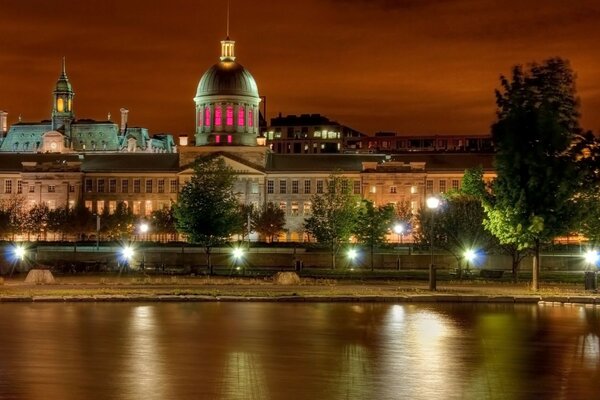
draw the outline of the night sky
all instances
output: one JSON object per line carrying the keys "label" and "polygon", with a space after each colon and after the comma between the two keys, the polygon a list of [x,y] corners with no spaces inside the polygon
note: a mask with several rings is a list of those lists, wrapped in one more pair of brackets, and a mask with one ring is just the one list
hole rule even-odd
{"label": "night sky", "polygon": [[[268,117],[282,114],[319,113],[369,134],[382,130],[408,134],[445,133],[488,133],[495,114],[494,92],[500,74],[509,74],[511,66],[558,56],[569,59],[578,77],[577,86],[582,105],[582,126],[600,133],[600,0],[309,0],[289,1],[276,0],[232,1],[230,37],[236,41],[236,59],[254,75],[261,95],[267,96]],[[18,1],[0,0],[0,108],[9,112],[9,123],[14,123],[21,113],[25,122],[50,118],[52,90],[59,75],[62,55],[67,56],[67,72],[76,93],[74,106],[77,118],[105,119],[109,111],[118,123],[120,107],[130,108],[130,125],[149,127],[152,133],[167,132],[178,134],[194,131],[194,95],[200,77],[220,56],[220,42],[226,35],[226,1],[152,0]]]}

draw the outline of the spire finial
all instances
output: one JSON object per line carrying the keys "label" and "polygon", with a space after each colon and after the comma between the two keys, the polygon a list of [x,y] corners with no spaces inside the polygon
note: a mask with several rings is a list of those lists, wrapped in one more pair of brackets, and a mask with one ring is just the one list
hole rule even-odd
{"label": "spire finial", "polygon": [[62,61],[62,75],[66,75],[66,58],[67,57],[63,56]]}
{"label": "spire finial", "polygon": [[230,21],[230,0],[228,0],[227,5],[227,37],[226,35],[228,41],[229,39]]}

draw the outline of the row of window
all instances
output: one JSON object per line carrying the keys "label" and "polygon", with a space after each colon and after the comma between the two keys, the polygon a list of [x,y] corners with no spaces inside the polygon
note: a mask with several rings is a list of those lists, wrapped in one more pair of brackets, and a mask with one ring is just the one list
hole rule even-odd
{"label": "row of window", "polygon": [[[127,208],[131,207],[132,213],[135,215],[139,215],[150,216],[152,212],[170,206],[170,204],[166,202],[157,202],[157,208],[154,208],[154,202],[151,200],[138,200],[128,201],[121,201]],[[110,215],[115,212],[118,202],[114,200],[99,200],[95,201],[89,200],[85,200],[85,207],[92,212],[99,214],[103,214],[107,208]]]}
{"label": "row of window", "polygon": [[[303,183],[302,194],[313,194],[313,180],[304,180]],[[279,179],[279,194],[288,194],[288,181],[285,179]],[[300,180],[291,180],[291,187],[289,193],[294,194],[300,194]],[[316,181],[316,192],[314,193],[320,194],[324,193],[325,185],[325,181],[320,179]],[[267,194],[275,194],[275,180],[267,180]],[[354,194],[361,194],[361,181],[352,181]],[[342,183],[342,189],[347,190],[348,181],[343,180]]]}
{"label": "row of window", "polygon": [[[248,109],[247,114],[243,106],[239,106],[237,109],[237,126],[242,127],[246,126],[246,113],[247,115],[247,119],[248,127],[254,127],[254,113],[252,109]],[[205,126],[210,128],[213,115],[210,105],[203,109],[205,110],[199,109],[197,119],[199,127]],[[234,109],[232,105],[225,106],[225,125],[231,128],[234,124]],[[223,107],[219,105],[214,107],[214,126],[223,126]],[[205,115],[202,115],[203,111]]]}
{"label": "row of window", "polygon": [[292,216],[296,216],[300,215],[301,210],[303,214],[304,215],[310,215],[312,207],[311,201],[303,202],[302,209],[300,209],[300,202],[291,201],[289,211],[288,208],[288,202],[282,200],[279,204],[279,208],[285,213]]}
{"label": "row of window", "polygon": [[[444,193],[448,190],[447,185],[447,180],[439,180],[438,185],[438,192],[440,193]],[[434,191],[434,181],[432,180],[427,180],[426,183],[426,192],[429,193],[433,193]],[[459,190],[460,186],[460,182],[458,179],[455,179],[451,180],[451,189],[454,190]]]}
{"label": "row of window", "polygon": [[[115,178],[106,179],[102,178],[98,178],[96,181],[96,193],[117,193],[117,186],[118,180]],[[119,193],[141,193],[142,185],[142,179],[132,179],[130,184],[130,179],[121,179],[120,182]],[[156,180],[156,190],[155,188],[155,183],[153,179],[144,179],[144,193],[152,193],[156,191],[156,193],[165,193],[167,180],[165,179],[160,179]],[[94,180],[88,177],[85,181],[84,189],[86,193],[90,193],[94,191]],[[169,193],[178,193],[178,181],[175,179],[168,180],[169,188]]]}
{"label": "row of window", "polygon": [[[3,192],[6,194],[11,194],[15,193],[18,194],[22,194],[24,186],[27,186],[28,193],[35,193],[35,185],[27,184],[20,180],[17,181],[16,190],[14,193],[13,180],[4,180],[4,188]],[[56,192],[56,185],[47,185],[47,192],[52,193]],[[69,183],[68,190],[71,194],[75,192],[75,186],[70,184]]]}

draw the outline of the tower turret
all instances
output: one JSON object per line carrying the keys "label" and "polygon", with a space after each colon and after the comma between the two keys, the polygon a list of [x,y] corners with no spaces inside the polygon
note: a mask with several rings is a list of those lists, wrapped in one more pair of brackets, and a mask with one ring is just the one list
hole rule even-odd
{"label": "tower turret", "polygon": [[67,137],[70,137],[70,123],[74,120],[73,105],[73,101],[74,93],[71,84],[68,79],[66,72],[66,66],[65,59],[63,56],[62,65],[62,72],[56,84],[53,94],[52,128],[54,130],[62,129]]}

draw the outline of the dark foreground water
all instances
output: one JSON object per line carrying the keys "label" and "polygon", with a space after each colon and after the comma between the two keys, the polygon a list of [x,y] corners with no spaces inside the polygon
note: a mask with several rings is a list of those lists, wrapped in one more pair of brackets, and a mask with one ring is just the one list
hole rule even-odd
{"label": "dark foreground water", "polygon": [[600,399],[600,309],[573,307],[457,304],[453,305],[325,304],[230,303],[131,304],[127,303],[73,304],[0,304],[0,399],[365,399]]}

